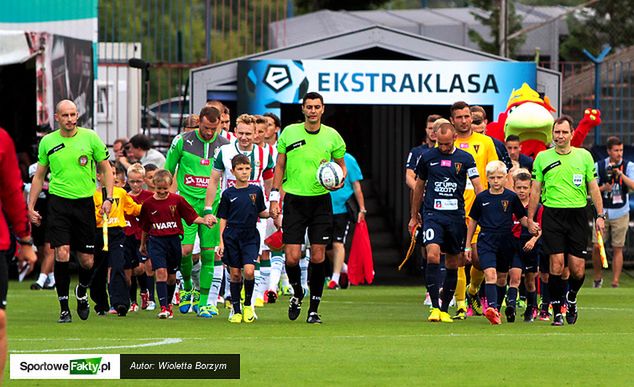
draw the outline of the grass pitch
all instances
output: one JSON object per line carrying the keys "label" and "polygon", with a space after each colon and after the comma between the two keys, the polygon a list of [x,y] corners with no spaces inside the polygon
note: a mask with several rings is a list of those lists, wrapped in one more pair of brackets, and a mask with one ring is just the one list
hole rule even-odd
{"label": "grass pitch", "polygon": [[634,345],[634,280],[623,274],[622,287],[591,289],[589,277],[579,297],[580,315],[576,325],[556,328],[545,322],[523,323],[519,315],[516,323],[492,327],[484,317],[472,317],[465,321],[446,324],[426,322],[428,311],[423,305],[424,287],[354,287],[347,290],[325,291],[320,311],[324,324],[317,326],[305,324],[307,301],[299,319],[291,323],[287,317],[288,297],[280,297],[277,303],[257,309],[259,320],[253,324],[230,325],[225,309],[217,318],[206,320],[176,312],[174,320],[157,320],[156,312],[140,311],[121,318],[114,316],[97,317],[92,311],[89,320],[81,321],[73,311],[73,324],[57,324],[58,308],[54,291],[30,291],[27,284],[11,282],[8,303],[9,329],[9,353],[105,353],[164,354],[239,353],[241,357],[241,381],[132,380],[104,381],[9,380],[7,363],[4,382],[11,386],[161,386],[214,384],[291,385],[487,385],[502,383],[506,385],[631,385],[634,375],[631,362]]}

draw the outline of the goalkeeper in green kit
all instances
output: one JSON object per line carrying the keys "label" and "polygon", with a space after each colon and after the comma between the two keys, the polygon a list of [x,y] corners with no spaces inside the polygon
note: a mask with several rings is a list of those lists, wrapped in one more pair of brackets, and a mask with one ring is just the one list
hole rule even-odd
{"label": "goalkeeper in green kit", "polygon": [[[216,108],[206,106],[201,111],[199,129],[179,135],[174,140],[167,154],[165,168],[173,174],[176,172],[177,187],[180,195],[195,209],[199,216],[203,217],[207,214],[215,214],[220,200],[219,189],[212,207],[206,208],[204,204],[206,191],[214,160],[219,148],[229,142],[226,138],[217,136],[216,130],[220,122],[220,113]],[[215,313],[207,303],[208,296],[213,277],[215,254],[215,247],[219,245],[220,234],[218,225],[211,228],[183,224],[184,232],[182,243],[182,258],[180,268],[183,279],[183,288],[179,310],[183,313],[187,313],[192,309],[197,312],[199,317],[211,318]],[[192,266],[192,252],[196,234],[200,236],[201,251],[200,298],[197,303],[198,294],[194,294],[191,280]]]}

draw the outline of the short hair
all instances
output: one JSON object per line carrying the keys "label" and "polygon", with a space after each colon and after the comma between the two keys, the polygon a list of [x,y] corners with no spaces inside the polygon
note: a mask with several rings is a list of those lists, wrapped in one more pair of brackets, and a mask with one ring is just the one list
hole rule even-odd
{"label": "short hair", "polygon": [[171,185],[173,180],[172,175],[168,170],[164,169],[159,169],[154,175],[152,179],[153,183],[156,184],[160,182],[165,181],[169,184]]}
{"label": "short hair", "polygon": [[275,114],[271,112],[268,112],[264,113],[264,115],[265,117],[269,117],[273,119],[276,127],[281,127],[281,121],[279,117]]}
{"label": "short hair", "polygon": [[442,116],[437,114],[432,114],[428,116],[426,122],[429,123],[433,123],[439,119],[443,117]]}
{"label": "short hair", "polygon": [[240,124],[253,125],[255,124],[255,118],[253,115],[245,114],[247,113],[239,115],[236,120],[236,125]]}
{"label": "short hair", "polygon": [[518,168],[513,174],[513,179],[515,184],[519,181],[531,181],[532,177],[531,178],[531,173],[525,168]]}
{"label": "short hair", "polygon": [[440,118],[435,121],[434,122],[432,130],[437,133],[442,124],[450,124],[451,126],[451,122],[448,120],[444,118]]}
{"label": "short hair", "polygon": [[160,168],[156,165],[152,163],[148,163],[143,166],[145,170],[146,173],[149,172],[155,171],[159,169]]}
{"label": "short hair", "polygon": [[206,118],[210,123],[214,123],[219,120],[220,116],[220,111],[216,108],[212,106],[206,106],[201,109],[201,110],[199,114],[199,118],[201,122],[203,118]]}
{"label": "short hair", "polygon": [[486,165],[486,175],[488,176],[491,174],[498,172],[505,174],[507,173],[507,168],[505,164],[501,161],[499,160],[495,160],[490,162]]}
{"label": "short hair", "polygon": [[255,123],[258,124],[267,124],[266,118],[262,115],[256,115],[255,118]]}
{"label": "short hair", "polygon": [[321,102],[323,106],[324,103],[323,96],[320,94],[316,92],[307,92],[302,99],[302,106],[304,106],[307,99],[319,99]]}
{"label": "short hair", "polygon": [[182,128],[198,128],[200,120],[199,115],[195,114],[191,114],[183,118],[182,123]]}
{"label": "short hair", "polygon": [[145,168],[139,163],[134,163],[127,168],[127,174],[133,173],[137,173],[142,175],[145,176]]}
{"label": "short hair", "polygon": [[251,165],[250,160],[246,155],[242,154],[237,154],[237,155],[233,157],[231,161],[232,169],[234,169],[239,165],[243,165],[245,164],[250,166]]}
{"label": "short hair", "polygon": [[520,137],[518,135],[512,134],[508,136],[507,135],[505,142],[511,142],[511,141],[515,142],[520,142]]}
{"label": "short hair", "polygon": [[151,147],[151,142],[149,137],[143,134],[137,134],[130,138],[129,143],[130,144],[136,148],[138,148],[142,149],[146,151],[150,149]]}
{"label": "short hair", "polygon": [[[439,125],[439,126],[435,131],[439,134],[443,134],[443,135],[449,131],[452,131],[450,132],[455,133],[455,127],[449,122],[444,122]],[[434,128],[436,125],[437,124],[434,124]]]}
{"label": "short hair", "polygon": [[487,119],[487,115],[485,109],[482,107],[478,105],[472,105],[474,106],[470,106],[470,112],[473,113],[480,113],[483,115],[483,119]]}
{"label": "short hair", "polygon": [[454,103],[453,103],[451,107],[450,108],[450,114],[453,118],[453,115],[454,111],[459,110],[461,110],[465,108],[469,108],[470,106],[466,102],[462,101],[458,101]]}
{"label": "short hair", "polygon": [[568,122],[572,131],[574,131],[574,120],[571,116],[567,115],[564,114],[554,120],[553,127],[554,130],[555,125],[559,125],[565,122]]}
{"label": "short hair", "polygon": [[615,136],[611,136],[607,138],[606,142],[606,146],[608,150],[615,146],[623,145],[622,141],[617,137]]}
{"label": "short hair", "polygon": [[113,146],[118,143],[121,143],[124,148],[128,141],[126,138],[119,138],[115,140],[114,139]]}
{"label": "short hair", "polygon": [[209,107],[213,107],[217,109],[220,114],[230,114],[229,108],[221,102],[218,100],[208,100],[205,106]]}

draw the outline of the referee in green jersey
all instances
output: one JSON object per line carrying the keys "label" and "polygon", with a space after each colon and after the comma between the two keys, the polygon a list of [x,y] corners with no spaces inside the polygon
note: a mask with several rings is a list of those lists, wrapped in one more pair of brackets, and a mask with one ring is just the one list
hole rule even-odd
{"label": "referee in green jersey", "polygon": [[548,286],[552,301],[554,319],[552,325],[557,326],[563,325],[563,318],[561,312],[561,302],[565,289],[561,276],[566,262],[570,270],[569,289],[567,295],[568,309],[566,317],[567,324],[573,324],[577,321],[578,312],[576,296],[583,284],[585,276],[585,262],[588,257],[588,241],[587,196],[589,192],[597,214],[596,229],[602,232],[604,228],[603,208],[593,158],[586,149],[572,147],[570,143],[572,136],[572,117],[563,116],[554,121],[553,132],[554,147],[538,154],[533,165],[533,185],[528,209],[529,229],[533,234],[540,228],[533,220],[541,197],[544,208],[542,220],[543,236],[543,250],[550,258],[550,272]]}
{"label": "referee in green jersey", "polygon": [[[272,189],[270,195],[270,211],[273,219],[279,215],[280,186],[285,192],[282,223],[286,260],[286,269],[294,294],[290,301],[288,315],[290,320],[295,320],[299,317],[303,295],[301,284],[299,262],[301,255],[301,248],[307,232],[311,250],[309,277],[310,295],[310,303],[307,323],[322,323],[317,312],[323,291],[325,274],[325,250],[331,239],[333,216],[330,193],[317,181],[316,174],[321,163],[333,160],[342,168],[345,178],[347,171],[344,159],[346,145],[339,133],[334,129],[321,123],[321,118],[324,112],[323,96],[314,92],[309,92],[303,97],[302,110],[306,120],[302,123],[289,125],[282,131],[277,144],[278,154]],[[343,187],[343,181],[334,189]]]}
{"label": "referee in green jersey", "polygon": [[113,179],[107,148],[95,131],[77,126],[78,113],[76,105],[71,100],[63,100],[56,105],[55,119],[60,125],[59,129],[43,137],[39,145],[37,169],[33,178],[28,205],[30,221],[36,224],[40,224],[41,216],[34,208],[38,197],[41,191],[46,173],[50,171],[48,216],[46,233],[55,252],[55,262],[54,269],[58,299],[61,311],[58,323],[68,323],[72,321],[68,301],[70,283],[69,262],[71,248],[75,250],[80,263],[79,276],[79,283],[75,289],[75,296],[77,300],[77,313],[82,320],[87,320],[90,310],[86,292],[91,280],[94,257],[94,248],[96,237],[96,218],[93,197],[96,187],[96,166],[103,175],[108,196],[103,200],[102,213],[109,213],[114,201],[112,197]]}

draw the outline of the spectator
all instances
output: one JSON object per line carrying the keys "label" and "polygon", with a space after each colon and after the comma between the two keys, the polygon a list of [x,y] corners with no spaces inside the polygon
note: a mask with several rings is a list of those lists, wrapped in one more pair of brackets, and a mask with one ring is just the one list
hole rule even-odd
{"label": "spectator", "polygon": [[126,147],[127,157],[120,157],[119,160],[126,170],[131,164],[129,158],[130,158],[144,165],[151,163],[156,165],[160,168],[163,168],[165,161],[165,156],[157,150],[151,148],[151,142],[148,136],[141,134],[137,134],[131,138]]}

